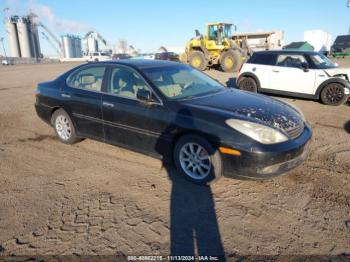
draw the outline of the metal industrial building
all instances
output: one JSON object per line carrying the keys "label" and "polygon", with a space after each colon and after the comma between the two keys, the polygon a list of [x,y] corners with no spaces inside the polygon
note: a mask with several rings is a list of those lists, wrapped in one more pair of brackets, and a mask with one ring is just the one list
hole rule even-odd
{"label": "metal industrial building", "polygon": [[10,50],[10,56],[20,58],[41,58],[42,56],[40,46],[38,29],[39,25],[47,34],[43,33],[45,38],[53,46],[55,50],[58,50],[60,56],[67,58],[78,58],[83,56],[81,38],[75,35],[62,35],[62,42],[44,25],[41,23],[36,21],[36,15],[32,13],[26,16],[10,16],[5,21],[5,25],[8,38],[8,42]]}
{"label": "metal industrial building", "polygon": [[81,38],[77,36],[73,35],[67,35],[69,34],[62,36],[63,52],[64,58],[77,58],[82,57],[82,49]]}
{"label": "metal industrial building", "polygon": [[37,25],[34,20],[34,15],[30,15],[21,17],[15,16],[11,16],[5,21],[5,25],[8,37],[8,41],[10,49],[10,54],[12,57],[35,58],[41,57],[41,52],[38,34],[38,30]]}

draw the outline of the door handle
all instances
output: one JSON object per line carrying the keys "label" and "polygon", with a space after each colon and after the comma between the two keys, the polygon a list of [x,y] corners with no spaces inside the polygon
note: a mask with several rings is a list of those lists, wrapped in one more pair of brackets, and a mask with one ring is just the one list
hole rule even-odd
{"label": "door handle", "polygon": [[61,96],[61,97],[66,98],[71,98],[71,95],[66,93],[62,93]]}
{"label": "door handle", "polygon": [[101,103],[104,105],[102,106],[109,107],[113,108],[114,106],[114,104],[112,103],[106,102]]}
{"label": "door handle", "polygon": [[272,72],[279,73],[281,71],[276,70],[272,70]]}

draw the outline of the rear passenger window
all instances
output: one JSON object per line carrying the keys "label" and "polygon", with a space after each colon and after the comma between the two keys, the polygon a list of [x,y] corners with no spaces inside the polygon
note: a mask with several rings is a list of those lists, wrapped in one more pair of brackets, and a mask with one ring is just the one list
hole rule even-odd
{"label": "rear passenger window", "polygon": [[303,55],[297,55],[285,54],[283,55],[279,55],[278,58],[277,62],[277,66],[287,67],[302,68],[303,63],[307,63]]}
{"label": "rear passenger window", "polygon": [[94,91],[101,91],[102,86],[102,82],[105,70],[105,66],[100,66],[98,67],[90,67],[73,73],[68,79],[67,84],[71,87],[89,90]]}
{"label": "rear passenger window", "polygon": [[277,54],[269,54],[255,53],[248,61],[248,63],[254,64],[267,65],[275,65],[276,61]]}

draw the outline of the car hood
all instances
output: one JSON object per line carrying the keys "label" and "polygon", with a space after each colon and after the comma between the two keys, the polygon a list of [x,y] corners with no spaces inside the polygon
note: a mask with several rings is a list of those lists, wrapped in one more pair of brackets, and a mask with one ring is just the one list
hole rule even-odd
{"label": "car hood", "polygon": [[349,78],[350,74],[350,68],[343,68],[339,67],[337,68],[327,69],[323,70],[329,75],[332,76],[342,74],[344,75],[345,73]]}
{"label": "car hood", "polygon": [[282,130],[289,130],[300,126],[303,122],[302,116],[300,114],[297,110],[286,103],[266,96],[238,90],[231,89],[226,91],[190,100],[185,103],[189,106],[192,107],[205,109],[207,111],[217,111],[230,117],[251,121],[266,125],[270,127]]}

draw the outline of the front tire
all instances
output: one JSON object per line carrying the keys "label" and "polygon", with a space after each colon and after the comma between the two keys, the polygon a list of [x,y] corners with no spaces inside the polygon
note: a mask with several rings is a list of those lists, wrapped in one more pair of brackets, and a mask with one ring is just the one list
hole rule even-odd
{"label": "front tire", "polygon": [[238,84],[239,89],[246,91],[257,93],[258,91],[258,86],[256,81],[251,77],[244,77],[239,80],[237,86]]}
{"label": "front tire", "polygon": [[207,65],[207,61],[206,61],[204,53],[200,51],[191,51],[189,55],[189,64],[193,67],[199,70],[203,71],[206,69]]}
{"label": "front tire", "polygon": [[205,185],[222,176],[222,162],[220,153],[205,139],[197,135],[185,135],[179,139],[175,146],[174,151],[174,159],[175,165],[179,173],[185,178],[193,183],[201,185]]}
{"label": "front tire", "polygon": [[68,114],[62,109],[58,109],[53,113],[51,121],[53,125],[56,134],[60,141],[66,144],[73,144],[79,141],[80,140],[76,135],[75,129],[73,124]]}
{"label": "front tire", "polygon": [[327,105],[337,106],[345,103],[348,97],[349,96],[344,93],[344,86],[338,83],[331,83],[327,85],[322,89],[320,97],[322,102],[323,103]]}
{"label": "front tire", "polygon": [[241,64],[241,57],[239,52],[234,50],[229,50],[222,53],[220,59],[220,63],[221,69],[225,72],[233,72],[238,71],[239,68]]}

